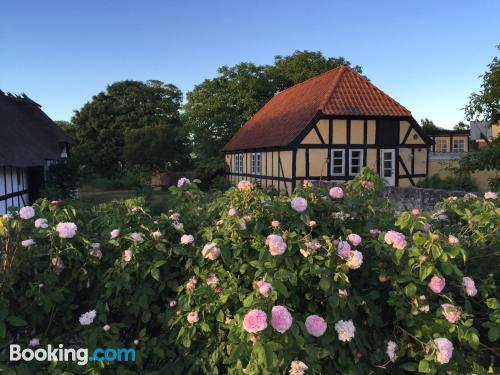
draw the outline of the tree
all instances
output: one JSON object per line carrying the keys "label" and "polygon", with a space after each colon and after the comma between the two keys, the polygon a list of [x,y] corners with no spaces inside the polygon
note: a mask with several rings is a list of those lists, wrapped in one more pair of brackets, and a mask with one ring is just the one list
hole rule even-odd
{"label": "tree", "polygon": [[490,188],[495,191],[500,190],[500,176],[498,175],[500,171],[500,137],[496,137],[488,147],[485,147],[476,152],[471,152],[459,160],[459,165],[456,172],[465,173],[473,173],[473,172],[486,170],[491,171],[496,171],[496,176],[489,180]]}
{"label": "tree", "polygon": [[430,132],[438,130],[444,130],[443,128],[439,127],[431,120],[427,118],[422,118],[420,122],[421,125],[425,132],[426,131],[430,131]]}
{"label": "tree", "polygon": [[114,83],[108,86],[106,92],[101,92],[95,96],[78,111],[76,111],[71,121],[74,127],[74,134],[77,144],[73,151],[76,156],[89,172],[95,172],[107,177],[115,175],[123,169],[124,163],[123,149],[124,143],[124,135],[127,130],[159,125],[167,125],[177,127],[180,123],[180,116],[179,112],[182,99],[182,93],[176,86],[155,80],[144,82],[127,80]]}
{"label": "tree", "polygon": [[125,161],[131,165],[139,166],[149,172],[156,172],[160,171],[181,169],[187,164],[188,160],[187,146],[185,140],[180,137],[177,127],[168,125],[158,125],[156,126],[149,126],[138,129],[128,129],[125,134],[124,145],[124,155]]}
{"label": "tree", "polygon": [[456,130],[470,130],[470,125],[461,121],[459,123],[455,125],[453,129]]}
{"label": "tree", "polygon": [[[241,63],[231,67],[224,66],[218,69],[218,76],[204,81],[187,94],[187,102],[184,108],[183,123],[192,140],[196,169],[206,180],[223,171],[225,164],[220,153],[221,149],[244,123],[278,92],[319,74],[344,64],[350,65],[350,62],[341,57],[329,58],[323,56],[321,52],[298,51],[289,56],[276,56],[273,65],[258,65],[251,63]],[[362,68],[357,65],[354,69],[361,73]],[[211,169],[206,163],[210,159]]]}
{"label": "tree", "polygon": [[[465,107],[466,119],[471,120],[482,119],[491,123],[495,123],[500,120],[500,60],[498,57],[494,57],[493,61],[488,65],[488,69],[482,77],[483,81],[479,93],[474,93],[470,95],[469,102]],[[496,48],[500,50],[500,45]]]}

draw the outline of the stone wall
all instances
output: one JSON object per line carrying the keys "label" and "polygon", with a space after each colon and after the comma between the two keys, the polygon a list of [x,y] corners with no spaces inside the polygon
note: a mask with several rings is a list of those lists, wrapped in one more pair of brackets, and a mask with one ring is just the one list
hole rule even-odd
{"label": "stone wall", "polygon": [[[464,196],[468,192],[460,191],[455,191],[436,189],[419,188],[407,187],[409,188],[388,186],[383,188],[382,195],[390,199],[395,204],[397,212],[407,211],[416,208],[428,210],[432,210],[436,203],[451,196]],[[475,193],[479,196],[483,194],[480,193]]]}

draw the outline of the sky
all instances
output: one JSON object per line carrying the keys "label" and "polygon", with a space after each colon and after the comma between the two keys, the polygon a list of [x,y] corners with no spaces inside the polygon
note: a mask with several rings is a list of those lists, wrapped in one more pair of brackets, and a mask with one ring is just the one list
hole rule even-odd
{"label": "sky", "polygon": [[377,86],[410,110],[418,122],[423,117],[431,118],[438,126],[449,128],[464,119],[463,108],[470,94],[480,89],[481,75],[498,51],[495,46],[499,44],[498,19],[500,12],[500,0],[465,1],[461,0],[378,1],[256,0],[249,1],[205,0],[200,1],[178,0],[83,0],[77,1],[26,0],[22,1],[2,1],[0,8],[0,89],[6,92],[19,93],[23,92],[42,105],[42,109],[54,120],[69,120],[74,112],[113,82],[126,79],[143,80],[156,79],[175,84],[185,93],[204,80],[216,76],[218,67],[225,65],[231,66],[244,61],[271,65],[275,55],[288,55],[297,50],[321,51],[327,57],[343,56],[354,64],[362,65],[364,74]]}

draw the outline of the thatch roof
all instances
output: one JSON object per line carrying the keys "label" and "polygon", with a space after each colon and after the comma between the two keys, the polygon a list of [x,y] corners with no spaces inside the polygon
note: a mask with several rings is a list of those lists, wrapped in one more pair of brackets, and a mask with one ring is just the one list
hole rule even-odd
{"label": "thatch roof", "polygon": [[17,96],[9,94],[4,94],[0,89],[0,166],[13,166],[17,167],[40,166],[44,164],[47,159],[59,160],[61,152],[61,143],[73,143],[72,139],[61,129],[42,111],[40,106],[25,95]]}

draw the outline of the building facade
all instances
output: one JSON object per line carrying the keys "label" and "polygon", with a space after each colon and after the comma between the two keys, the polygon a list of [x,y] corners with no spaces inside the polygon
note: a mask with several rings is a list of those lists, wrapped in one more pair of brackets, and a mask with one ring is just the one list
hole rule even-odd
{"label": "building facade", "polygon": [[45,172],[50,164],[56,163],[68,156],[68,146],[73,140],[61,130],[42,110],[40,106],[25,95],[19,96],[4,93],[0,90],[0,214],[5,214],[9,207],[21,207],[29,204],[39,197],[40,189],[44,181]]}
{"label": "building facade", "polygon": [[366,78],[346,66],[341,66],[283,91],[275,96],[241,128],[223,149],[228,167],[228,178],[235,184],[244,179],[250,180],[266,189],[272,188],[289,195],[302,180],[315,180],[345,182],[357,176],[363,167],[367,166],[377,171],[391,186],[413,186],[428,174],[428,156],[432,142],[424,133],[409,111],[369,82]]}

